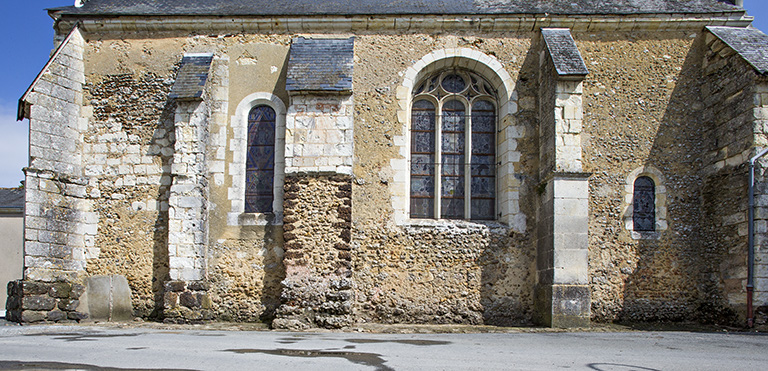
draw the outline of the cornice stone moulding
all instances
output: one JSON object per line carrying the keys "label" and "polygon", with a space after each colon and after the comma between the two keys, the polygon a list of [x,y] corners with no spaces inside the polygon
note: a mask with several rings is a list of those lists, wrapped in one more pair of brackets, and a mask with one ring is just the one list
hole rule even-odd
{"label": "cornice stone moulding", "polygon": [[614,31],[698,31],[707,26],[748,27],[754,18],[741,13],[718,13],[714,14],[674,14],[603,16],[532,16],[528,15],[510,16],[480,16],[476,15],[456,16],[350,16],[282,17],[170,16],[157,17],[143,16],[89,17],[63,16],[56,21],[55,28],[59,34],[70,31],[76,22],[82,22],[81,29],[88,35],[100,35],[119,34],[123,37],[132,35],[151,34],[156,37],[178,34],[293,33],[329,32],[344,33],[450,31],[459,30],[466,31],[475,30],[485,32],[532,32],[544,28],[568,28],[575,32]]}

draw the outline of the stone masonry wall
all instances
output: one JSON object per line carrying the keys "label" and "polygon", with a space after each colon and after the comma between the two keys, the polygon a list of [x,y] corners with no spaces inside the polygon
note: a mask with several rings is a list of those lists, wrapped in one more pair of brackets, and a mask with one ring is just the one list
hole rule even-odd
{"label": "stone masonry wall", "polygon": [[[539,113],[536,104],[538,55],[530,49],[535,34],[479,35],[472,32],[460,35],[411,34],[407,35],[357,35],[355,39],[355,69],[353,84],[355,95],[355,143],[352,228],[353,267],[357,292],[355,312],[360,321],[391,323],[460,323],[527,324],[531,322],[535,248],[531,238],[533,223],[533,204],[530,198],[535,193],[538,152],[536,117]],[[402,180],[394,178],[399,166],[408,167],[409,152],[400,152],[402,138],[408,138],[398,118],[398,111],[407,112],[408,108],[399,106],[396,94],[406,70],[426,55],[442,49],[466,47],[496,57],[515,82],[513,96],[518,104],[516,113],[500,124],[500,134],[512,144],[502,160],[518,162],[507,178],[510,187],[519,189],[520,232],[502,224],[443,221],[427,221],[396,225],[391,197],[403,197],[393,191]]]}
{"label": "stone masonry wall", "polygon": [[[665,31],[661,33],[575,33],[576,42],[590,71],[584,82],[584,171],[590,172],[590,198],[589,257],[593,319],[601,321],[623,320],[627,321],[692,320],[708,312],[702,305],[709,300],[705,283],[709,281],[706,245],[708,238],[699,226],[704,217],[702,190],[703,155],[707,147],[707,122],[701,119],[701,95],[699,82],[701,78],[702,34]],[[668,229],[659,231],[654,238],[634,239],[621,220],[629,204],[624,198],[624,185],[629,174],[645,165],[659,169],[667,183],[655,185],[666,190]]]}
{"label": "stone masonry wall", "polygon": [[[166,38],[94,39],[87,44],[85,115],[89,124],[85,137],[84,155],[89,197],[95,201],[100,223],[95,243],[87,252],[87,270],[89,275],[123,274],[129,281],[135,315],[158,317],[163,315],[166,290],[176,295],[170,302],[201,308],[206,300],[189,300],[207,289],[211,302],[204,306],[218,318],[257,321],[265,309],[261,295],[266,285],[274,302],[279,295],[275,291],[282,276],[282,265],[272,252],[281,245],[281,238],[269,228],[249,226],[228,227],[225,214],[230,211],[227,190],[231,186],[232,172],[228,149],[230,137],[230,100],[254,91],[271,91],[277,84],[269,79],[282,77],[280,60],[247,58],[273,46],[269,44],[277,39],[259,34],[224,38],[203,36]],[[185,282],[166,285],[170,278],[168,242],[169,202],[175,141],[174,120],[176,104],[168,100],[168,94],[174,82],[175,70],[184,52],[217,52],[209,77],[208,106],[210,141],[207,153],[207,164],[210,213],[224,217],[214,217],[215,231],[203,239],[209,249],[205,259],[205,270],[212,282],[191,285]],[[229,56],[219,50],[227,50],[237,62],[228,67]],[[231,73],[239,83],[229,87]],[[263,277],[265,269],[270,272],[268,282]],[[277,304],[266,305],[273,311]]]}
{"label": "stone masonry wall", "polygon": [[[764,181],[765,177],[766,162],[763,158],[758,164],[756,171],[757,188],[755,194],[760,196],[761,206],[756,206],[755,215],[755,231],[756,235],[754,269],[754,278],[755,282],[753,304],[756,309],[755,323],[759,325],[768,323],[768,201],[766,197],[768,193],[768,184]],[[757,148],[768,148],[768,81],[763,77],[758,79],[753,92],[754,105],[753,110],[755,138],[754,142]]]}
{"label": "stone masonry wall", "polygon": [[80,304],[79,299],[85,291],[85,287],[78,283],[71,283],[63,281],[49,282],[38,282],[26,280],[16,280],[8,283],[8,290],[9,296],[6,303],[7,319],[14,322],[76,322],[87,318],[89,314],[79,311]]}
{"label": "stone masonry wall", "polygon": [[[352,128],[325,127],[324,138],[312,138],[295,120],[292,135],[291,170],[286,174],[284,236],[279,225],[228,227],[226,216],[232,205],[226,190],[231,188],[230,150],[220,159],[221,140],[231,140],[227,117],[232,117],[234,103],[256,91],[287,97],[279,88],[284,68],[282,60],[260,60],[260,51],[284,48],[289,37],[248,36],[216,37],[200,36],[160,39],[98,40],[87,43],[86,90],[82,116],[87,119],[82,157],[86,179],[83,199],[98,211],[89,218],[100,229],[91,246],[83,233],[83,266],[89,274],[123,274],[129,279],[136,315],[147,316],[162,309],[164,293],[174,293],[173,302],[207,310],[212,318],[251,320],[276,316],[275,327],[344,326],[355,321],[453,323],[529,324],[533,316],[536,250],[533,236],[539,165],[537,51],[532,46],[535,33],[484,35],[470,31],[459,35],[357,35],[355,45],[354,101],[335,98],[346,110],[327,125],[348,120]],[[701,110],[699,83],[704,46],[700,35],[677,32],[649,33],[575,33],[576,42],[591,72],[584,83],[583,168],[590,173],[589,267],[593,320],[690,319],[718,288],[713,261],[721,246],[701,253],[709,232],[695,228],[706,213],[702,154],[709,145]],[[396,113],[401,110],[395,95],[404,71],[418,59],[436,49],[468,47],[497,58],[515,82],[518,111],[501,125],[516,125],[515,148],[521,157],[511,177],[519,186],[520,213],[529,219],[518,231],[498,223],[444,222],[394,224],[390,187],[395,169],[409,155],[399,152],[396,138],[406,137]],[[210,173],[210,231],[206,239],[205,270],[211,281],[163,285],[171,277],[168,262],[168,213],[174,140],[172,106],[166,100],[182,52],[212,52],[223,55],[232,50],[229,76],[229,113],[223,117],[212,116],[215,149],[206,152]],[[669,229],[653,240],[635,240],[623,226],[622,210],[626,176],[644,164],[659,168],[666,180]],[[321,99],[306,106],[326,114]],[[299,113],[300,100],[293,101],[288,113]],[[337,138],[344,148],[330,148]],[[318,172],[352,173],[343,176]]]}
{"label": "stone masonry wall", "polygon": [[702,59],[702,101],[703,107],[702,120],[709,124],[705,137],[709,139],[705,153],[703,201],[707,215],[707,235],[706,254],[708,265],[702,273],[707,281],[707,299],[713,307],[711,311],[724,315],[734,313],[720,308],[724,306],[736,309],[741,318],[745,316],[747,265],[747,232],[748,160],[754,154],[752,148],[754,140],[753,127],[753,104],[755,73],[735,52],[710,34],[706,34],[704,55]]}
{"label": "stone masonry wall", "polygon": [[98,218],[86,196],[86,181],[82,176],[81,140],[85,122],[81,119],[81,108],[84,64],[83,59],[84,41],[76,27],[54,55],[24,98],[25,110],[30,120],[30,164],[25,170],[25,241],[24,280],[9,284],[8,316],[10,320],[30,322],[41,321],[81,320],[87,316],[76,311],[77,300],[82,292],[79,285],[72,291],[72,285],[77,285],[84,274],[86,248],[93,244]]}
{"label": "stone masonry wall", "polygon": [[354,251],[351,246],[352,181],[350,176],[338,174],[293,174],[286,176],[284,202],[284,229],[285,253],[283,262],[286,272],[281,299],[281,306],[276,310],[277,317],[273,322],[273,327],[281,329],[304,329],[314,327],[339,328],[353,324],[356,318],[353,312],[355,291],[352,264]]}
{"label": "stone masonry wall", "polygon": [[85,174],[88,178],[88,195],[95,201],[95,210],[100,215],[100,231],[93,245],[86,252],[87,270],[90,275],[105,275],[118,274],[126,277],[131,288],[133,306],[136,316],[158,315],[162,305],[162,285],[168,276],[167,231],[168,223],[168,198],[171,181],[170,172],[174,138],[172,113],[174,105],[166,100],[173,81],[170,74],[163,76],[155,73],[98,75],[92,73],[87,77],[85,110],[90,112],[89,131],[84,135]]}

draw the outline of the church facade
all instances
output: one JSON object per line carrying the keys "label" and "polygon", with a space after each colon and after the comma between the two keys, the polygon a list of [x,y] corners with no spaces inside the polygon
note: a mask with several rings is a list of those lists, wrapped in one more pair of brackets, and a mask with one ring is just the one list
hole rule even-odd
{"label": "church facade", "polygon": [[[340,328],[366,322],[586,326],[592,321],[763,321],[768,294],[768,194],[757,159],[754,218],[749,218],[748,163],[768,142],[768,36],[753,27],[740,2],[717,0],[600,1],[423,1],[406,4],[376,0],[349,4],[336,2],[91,0],[49,11],[55,23],[57,50],[19,102],[19,119],[30,119],[30,162],[26,173],[24,278],[9,285],[8,317],[21,322],[85,320],[98,297],[85,282],[91,277],[119,277],[127,282],[133,315],[175,322],[213,320],[268,321],[277,329]],[[747,238],[753,227],[754,255]]]}

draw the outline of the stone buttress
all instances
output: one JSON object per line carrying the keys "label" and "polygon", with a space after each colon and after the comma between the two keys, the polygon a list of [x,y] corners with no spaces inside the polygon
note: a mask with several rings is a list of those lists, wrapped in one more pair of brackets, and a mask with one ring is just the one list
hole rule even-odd
{"label": "stone buttress", "polygon": [[211,304],[207,291],[208,285],[206,281],[206,250],[208,239],[209,180],[207,150],[210,135],[209,130],[209,115],[205,87],[214,54],[185,54],[175,82],[170,94],[170,99],[174,99],[176,103],[174,119],[175,137],[174,152],[171,168],[172,178],[169,201],[169,217],[168,250],[170,281],[165,283],[164,314],[166,322],[186,322],[212,319]]}
{"label": "stone buttress", "polygon": [[24,275],[22,280],[9,283],[9,297],[6,308],[8,320],[19,322],[82,320],[88,316],[79,307],[79,299],[85,290],[81,282],[85,274],[85,250],[94,244],[98,215],[92,211],[92,203],[86,196],[87,179],[82,176],[81,143],[85,122],[81,117],[81,108],[84,77],[83,57],[85,41],[76,25],[54,52],[46,65],[19,101],[19,119],[28,118],[30,123],[30,161],[25,173]]}
{"label": "stone buttress", "polygon": [[284,263],[286,272],[280,306],[272,325],[276,328],[299,329],[314,327],[338,328],[350,325],[356,321],[352,312],[354,297],[354,285],[351,268],[351,209],[353,136],[352,63],[354,39],[311,39],[297,38],[292,43],[288,68],[287,90],[292,97],[286,120],[286,170],[284,190],[284,231],[285,250]]}
{"label": "stone buttress", "polygon": [[589,325],[590,320],[590,292],[588,276],[588,174],[582,173],[582,158],[581,137],[583,110],[582,105],[582,80],[588,72],[579,52],[568,29],[541,29],[543,43],[540,56],[539,136],[540,144],[539,192],[540,198],[537,219],[537,280],[535,298],[537,320],[542,324],[553,327],[577,327]]}

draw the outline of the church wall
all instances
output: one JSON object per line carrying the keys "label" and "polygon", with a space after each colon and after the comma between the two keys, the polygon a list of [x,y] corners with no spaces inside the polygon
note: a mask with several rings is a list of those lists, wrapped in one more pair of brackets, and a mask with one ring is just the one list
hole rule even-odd
{"label": "church wall", "polygon": [[[590,71],[584,82],[584,170],[590,173],[590,249],[589,253],[593,319],[600,321],[623,320],[682,320],[693,319],[700,301],[706,299],[703,284],[709,278],[701,273],[708,268],[706,237],[697,226],[702,218],[702,154],[706,144],[704,125],[699,116],[702,106],[697,82],[700,77],[701,33],[654,33],[574,33],[576,42]],[[665,183],[656,185],[656,202],[666,202],[667,208],[657,208],[656,232],[643,236],[631,231],[631,214],[626,227],[624,220],[632,204],[632,194],[624,188],[634,180],[627,177],[642,167],[657,169]]]}
{"label": "church wall", "polygon": [[[135,315],[151,316],[164,307],[164,283],[170,279],[168,240],[174,142],[174,104],[168,97],[183,52],[213,52],[215,56],[206,93],[209,144],[207,152],[208,215],[204,273],[213,319],[246,321],[271,320],[279,308],[286,270],[282,259],[313,258],[321,266],[294,264],[290,269],[338,270],[340,265],[349,270],[350,282],[328,280],[324,296],[338,298],[340,308],[326,308],[359,321],[389,323],[455,323],[515,325],[532,323],[537,260],[534,234],[539,188],[538,81],[539,53],[537,33],[440,35],[416,34],[356,34],[353,90],[354,150],[352,177],[335,178],[329,174],[297,175],[286,180],[286,210],[291,206],[292,218],[231,218],[239,197],[231,192],[242,173],[234,158],[238,150],[236,106],[253,92],[277,96],[290,111],[291,99],[285,91],[285,70],[291,37],[263,35],[112,40],[87,40],[83,112],[89,123],[83,139],[83,164],[88,196],[100,221],[94,245],[84,251],[88,275],[122,274],[129,280]],[[572,33],[591,73],[584,79],[582,157],[584,172],[590,172],[589,268],[593,320],[680,320],[696,315],[700,303],[724,292],[739,294],[736,282],[711,277],[740,266],[713,264],[724,252],[725,240],[710,243],[714,229],[703,231],[696,227],[705,215],[727,211],[723,222],[734,242],[744,239],[739,208],[729,211],[735,201],[721,196],[711,204],[708,197],[726,189],[700,168],[722,162],[736,170],[734,160],[701,155],[725,146],[710,140],[726,134],[705,132],[707,105],[699,82],[704,44],[703,35],[692,33]],[[391,198],[396,197],[394,170],[410,156],[399,151],[399,141],[405,139],[397,94],[406,70],[425,55],[442,48],[471,48],[496,58],[515,81],[516,111],[499,125],[521,127],[514,152],[519,158],[512,177],[517,184],[523,224],[429,221],[396,223]],[[625,225],[627,176],[642,166],[653,166],[663,174],[668,228],[653,238],[635,239]],[[348,199],[352,207],[350,220],[316,204],[338,206]],[[326,223],[306,223],[303,217],[313,212],[331,213]],[[311,250],[312,236],[335,235]],[[297,253],[287,247],[298,239],[303,244]],[[744,151],[736,141],[727,151]],[[300,192],[288,189],[297,185],[306,187]]]}
{"label": "church wall", "polygon": [[[746,303],[748,228],[747,222],[748,170],[747,163],[753,154],[752,145],[765,146],[765,142],[761,135],[763,127],[756,119],[754,106],[760,106],[759,93],[755,90],[757,77],[752,68],[723,43],[708,34],[705,40],[705,52],[702,58],[702,99],[703,109],[702,120],[709,124],[705,136],[708,140],[705,154],[703,199],[707,215],[705,227],[707,234],[707,254],[709,264],[703,272],[708,275],[708,300],[713,303],[730,305],[740,317],[744,318],[746,313]],[[757,241],[764,224],[765,214],[760,206],[762,201],[757,201]],[[765,188],[758,183],[756,200],[762,200]],[[763,139],[762,145],[755,139]],[[753,101],[758,94],[758,102]]]}
{"label": "church wall", "polygon": [[[164,290],[163,283],[169,280],[168,219],[172,164],[175,138],[173,125],[175,105],[168,97],[183,52],[213,52],[217,55],[210,76],[207,97],[213,102],[206,111],[211,143],[208,148],[209,190],[209,227],[206,275],[216,318],[253,321],[271,317],[277,305],[282,271],[282,229],[279,224],[245,225],[229,225],[226,218],[233,201],[229,195],[234,173],[243,173],[231,167],[235,144],[231,140],[235,135],[231,122],[237,102],[254,92],[269,92],[288,100],[284,88],[284,66],[289,38],[192,38],[109,40],[92,40],[88,43],[84,108],[89,118],[89,127],[85,134],[85,174],[90,179],[87,192],[95,200],[100,223],[95,245],[86,252],[86,269],[89,275],[118,274],[126,276],[131,288],[135,314],[141,316],[157,315],[163,304]],[[229,88],[230,80],[238,83]]]}
{"label": "church wall", "polygon": [[525,324],[531,322],[534,275],[534,247],[531,235],[533,224],[522,223],[523,230],[515,230],[501,223],[435,222],[426,221],[396,224],[390,198],[397,196],[395,173],[400,160],[407,161],[409,154],[399,152],[399,139],[408,138],[398,117],[399,103],[395,93],[402,81],[404,71],[425,55],[446,48],[471,48],[497,58],[516,83],[514,94],[518,97],[519,111],[501,126],[515,124],[525,128],[516,151],[522,154],[521,167],[516,169],[515,179],[520,182],[520,208],[530,221],[533,217],[533,204],[530,198],[535,193],[537,153],[535,132],[536,102],[535,69],[538,64],[538,54],[531,50],[533,33],[486,36],[471,34],[457,36],[420,34],[404,35],[357,35],[355,42],[355,72],[353,81],[355,98],[355,152],[352,212],[352,262],[357,292],[357,316],[364,321],[391,323],[464,323]]}

